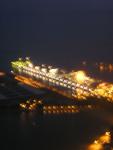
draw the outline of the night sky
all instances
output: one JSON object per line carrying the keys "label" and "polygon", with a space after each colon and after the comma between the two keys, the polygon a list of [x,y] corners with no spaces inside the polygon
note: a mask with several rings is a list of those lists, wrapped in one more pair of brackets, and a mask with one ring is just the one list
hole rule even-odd
{"label": "night sky", "polygon": [[0,62],[0,67],[2,68],[9,69],[9,63],[10,61],[19,57],[30,56],[32,59],[38,61],[36,62],[65,66],[70,67],[76,65],[76,61],[86,60],[90,60],[94,61],[98,60],[103,61],[113,62],[113,0],[59,0],[21,0],[17,1],[13,0],[1,0],[0,3]]}

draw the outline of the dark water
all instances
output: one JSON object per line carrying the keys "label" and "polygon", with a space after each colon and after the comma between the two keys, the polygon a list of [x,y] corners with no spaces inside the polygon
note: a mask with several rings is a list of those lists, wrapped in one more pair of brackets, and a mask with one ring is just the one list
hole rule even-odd
{"label": "dark water", "polygon": [[[23,149],[21,150],[27,149],[32,150],[30,149],[55,150],[87,150],[89,144],[90,144],[99,136],[103,133],[110,130],[110,129],[113,125],[113,109],[112,111],[113,106],[112,105],[108,106],[106,104],[102,103],[98,109],[93,109],[89,110],[87,109],[83,109],[79,112],[74,114],[69,113],[67,114],[40,114],[37,110],[31,111],[25,111],[17,109],[5,109],[0,110],[0,134],[1,146],[4,150],[9,149]],[[54,102],[53,98],[49,97],[44,101],[47,103],[46,100],[50,101],[49,104]],[[59,100],[63,103],[64,103],[62,99]],[[55,102],[57,99],[56,97]]]}

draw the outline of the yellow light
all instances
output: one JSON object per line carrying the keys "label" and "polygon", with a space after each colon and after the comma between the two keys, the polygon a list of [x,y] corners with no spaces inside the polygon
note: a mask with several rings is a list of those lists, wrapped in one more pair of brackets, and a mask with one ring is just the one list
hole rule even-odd
{"label": "yellow light", "polygon": [[101,136],[99,140],[100,140],[101,143],[110,143],[110,139],[111,139],[109,135],[104,135],[102,136]]}
{"label": "yellow light", "polygon": [[95,139],[94,144],[98,144],[98,141],[96,140]]}
{"label": "yellow light", "polygon": [[111,137],[110,132],[106,132],[97,139],[99,140],[95,140],[93,144],[92,142],[92,144],[88,146],[88,150],[102,150],[105,143],[106,144],[111,142]]}
{"label": "yellow light", "polygon": [[[40,100],[39,99],[38,104],[42,104],[42,101]],[[36,102],[36,101],[35,100],[35,102]]]}
{"label": "yellow light", "polygon": [[106,132],[105,135],[110,136],[110,132]]}
{"label": "yellow light", "polygon": [[79,71],[77,72],[76,73],[75,78],[79,83],[83,83],[85,81],[86,77],[86,75],[84,71]]}
{"label": "yellow light", "polygon": [[90,145],[88,149],[89,150],[102,150],[102,145],[99,143],[95,144],[95,143],[91,145]]}

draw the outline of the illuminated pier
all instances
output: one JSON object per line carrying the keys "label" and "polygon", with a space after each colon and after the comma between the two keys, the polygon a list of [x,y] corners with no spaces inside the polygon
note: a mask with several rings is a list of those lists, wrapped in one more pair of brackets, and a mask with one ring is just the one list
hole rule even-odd
{"label": "illuminated pier", "polygon": [[24,110],[32,111],[33,110],[37,110],[39,109],[41,113],[46,114],[73,114],[78,113],[85,110],[90,110],[97,109],[98,107],[91,105],[79,105],[81,106],[75,105],[67,105],[61,104],[63,105],[46,105],[48,104],[44,105],[42,101],[43,100],[37,99],[32,99],[28,100],[26,102],[20,103],[19,107],[20,105],[20,109],[21,108]]}
{"label": "illuminated pier", "polygon": [[91,105],[80,106],[74,105],[47,105],[43,106],[43,114],[73,114],[78,113],[84,110],[90,110],[95,109],[95,107]]}

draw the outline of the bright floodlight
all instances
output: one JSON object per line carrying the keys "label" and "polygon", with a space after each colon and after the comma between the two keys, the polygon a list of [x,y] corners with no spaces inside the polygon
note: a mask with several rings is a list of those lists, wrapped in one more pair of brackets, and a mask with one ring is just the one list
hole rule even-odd
{"label": "bright floodlight", "polygon": [[86,77],[86,75],[84,71],[79,71],[77,72],[76,73],[76,77],[75,75],[76,80],[80,83],[83,83],[85,81]]}

